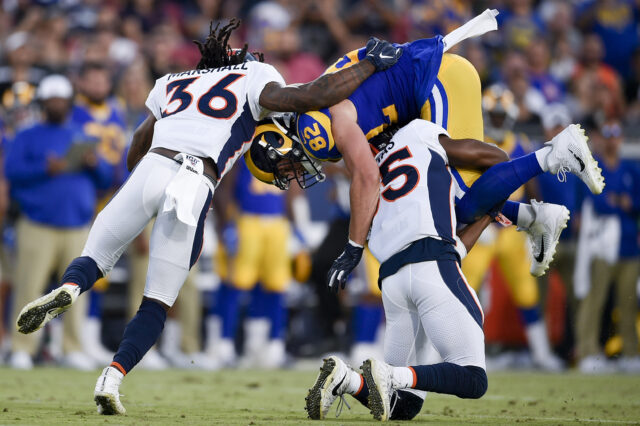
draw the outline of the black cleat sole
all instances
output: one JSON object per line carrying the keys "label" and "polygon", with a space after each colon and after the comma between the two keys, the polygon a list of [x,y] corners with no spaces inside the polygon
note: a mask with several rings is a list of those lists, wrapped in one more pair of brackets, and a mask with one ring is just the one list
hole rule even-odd
{"label": "black cleat sole", "polygon": [[369,391],[368,402],[370,412],[376,420],[382,420],[384,413],[384,404],[381,396],[379,392],[372,374],[371,367],[371,360],[366,360],[362,365],[361,370]]}
{"label": "black cleat sole", "polygon": [[68,307],[71,305],[72,301],[71,295],[65,291],[61,291],[53,300],[42,305],[33,307],[21,315],[17,322],[19,332],[25,334],[32,333],[40,328],[48,313],[52,310]]}
{"label": "black cleat sole", "polygon": [[109,397],[105,396],[95,396],[94,399],[96,405],[102,407],[102,410],[100,414],[105,415],[114,415],[118,414],[114,406],[112,401]]}
{"label": "black cleat sole", "polygon": [[328,358],[323,360],[324,362],[316,381],[311,389],[310,388],[307,395],[305,398],[305,409],[310,419],[317,420],[322,419],[321,414],[321,389],[324,385],[328,377],[336,366],[335,360]]}

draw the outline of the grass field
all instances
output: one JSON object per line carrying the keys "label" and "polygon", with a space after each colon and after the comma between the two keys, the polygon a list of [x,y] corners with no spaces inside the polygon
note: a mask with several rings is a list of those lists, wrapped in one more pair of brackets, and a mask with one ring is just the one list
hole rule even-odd
{"label": "grass field", "polygon": [[[279,425],[284,424],[342,424],[349,425],[370,424],[374,422],[366,409],[349,396],[351,411],[345,409],[337,420],[332,409],[330,421],[318,422],[307,420],[303,409],[305,392],[315,379],[316,371],[277,371],[269,372],[236,370],[210,373],[172,370],[164,372],[134,371],[125,380],[121,389],[123,402],[128,411],[126,416],[102,417],[97,415],[92,398],[93,390],[99,371],[88,373],[56,368],[42,368],[24,372],[0,367],[0,424],[123,424],[148,425],[171,424]],[[464,400],[449,396],[429,394],[422,412],[412,423],[460,424],[570,424],[575,423],[606,424],[640,424],[640,376],[604,376],[592,377],[573,374],[553,375],[530,373],[495,373],[489,375],[489,392],[480,400]]]}

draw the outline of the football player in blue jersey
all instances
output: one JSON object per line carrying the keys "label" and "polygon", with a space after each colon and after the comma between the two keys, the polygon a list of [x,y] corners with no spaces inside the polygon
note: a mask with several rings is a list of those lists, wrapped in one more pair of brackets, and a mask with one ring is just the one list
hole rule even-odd
{"label": "football player in blue jersey", "polygon": [[[332,107],[299,115],[294,121],[291,133],[296,133],[308,157],[321,161],[337,161],[343,158],[351,176],[351,218],[348,244],[340,259],[329,272],[328,283],[333,290],[344,284],[350,271],[357,265],[376,206],[379,173],[370,151],[376,152],[381,148],[369,143],[371,139],[391,125],[403,125],[416,118],[422,118],[440,125],[447,130],[454,141],[452,146],[445,145],[446,150],[457,150],[482,163],[481,167],[454,167],[454,174],[458,174],[469,190],[457,193],[456,213],[460,222],[471,223],[485,211],[506,198],[526,181],[544,172],[559,173],[561,179],[569,170],[581,178],[595,194],[601,192],[605,183],[586,143],[587,138],[578,126],[570,126],[543,148],[531,154],[489,169],[508,158],[503,151],[489,145],[473,144],[471,148],[459,140],[484,140],[480,80],[474,67],[465,58],[445,52],[457,42],[471,35],[478,35],[495,28],[495,11],[486,11],[447,36],[420,40],[396,46],[403,52],[398,62],[387,70],[371,77],[344,101]],[[507,201],[501,212],[506,218],[528,232],[534,249],[532,273],[539,276],[548,268],[560,232],[567,223],[563,215],[540,214],[530,205]],[[349,53],[329,68],[329,72],[346,68],[359,62],[364,56],[364,50],[360,49]]]}

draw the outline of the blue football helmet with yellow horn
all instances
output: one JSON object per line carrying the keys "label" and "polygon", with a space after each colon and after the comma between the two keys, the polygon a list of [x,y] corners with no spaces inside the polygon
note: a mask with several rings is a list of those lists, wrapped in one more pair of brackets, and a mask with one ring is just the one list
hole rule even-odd
{"label": "blue football helmet with yellow horn", "polygon": [[325,176],[318,161],[309,157],[303,148],[297,136],[291,129],[295,119],[294,114],[288,113],[263,120],[257,125],[251,147],[245,154],[245,161],[252,174],[260,181],[274,185],[283,190],[288,189],[291,181],[295,179],[301,188],[305,189],[316,183],[324,180]]}
{"label": "blue football helmet with yellow horn", "polygon": [[320,161],[329,161],[336,162],[342,159],[342,155],[338,150],[335,144],[331,129],[331,115],[327,107],[318,111],[310,111],[303,114],[298,114],[296,122],[296,132],[299,139],[306,152],[310,157]]}

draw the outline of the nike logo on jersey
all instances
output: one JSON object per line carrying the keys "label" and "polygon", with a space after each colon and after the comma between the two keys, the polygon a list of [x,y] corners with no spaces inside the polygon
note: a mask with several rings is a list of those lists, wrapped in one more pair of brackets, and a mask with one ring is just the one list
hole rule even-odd
{"label": "nike logo on jersey", "polygon": [[542,239],[541,237],[541,248],[540,252],[535,258],[536,261],[541,263],[543,261],[545,252],[544,241],[543,237]]}
{"label": "nike logo on jersey", "polygon": [[580,170],[581,172],[584,171],[585,167],[585,165],[583,161],[570,149],[568,149],[569,151],[579,163],[581,168]]}
{"label": "nike logo on jersey", "polygon": [[339,383],[334,387],[332,391],[332,395],[337,395],[337,394],[336,390],[339,389],[342,384],[347,376],[347,374],[345,374]]}

